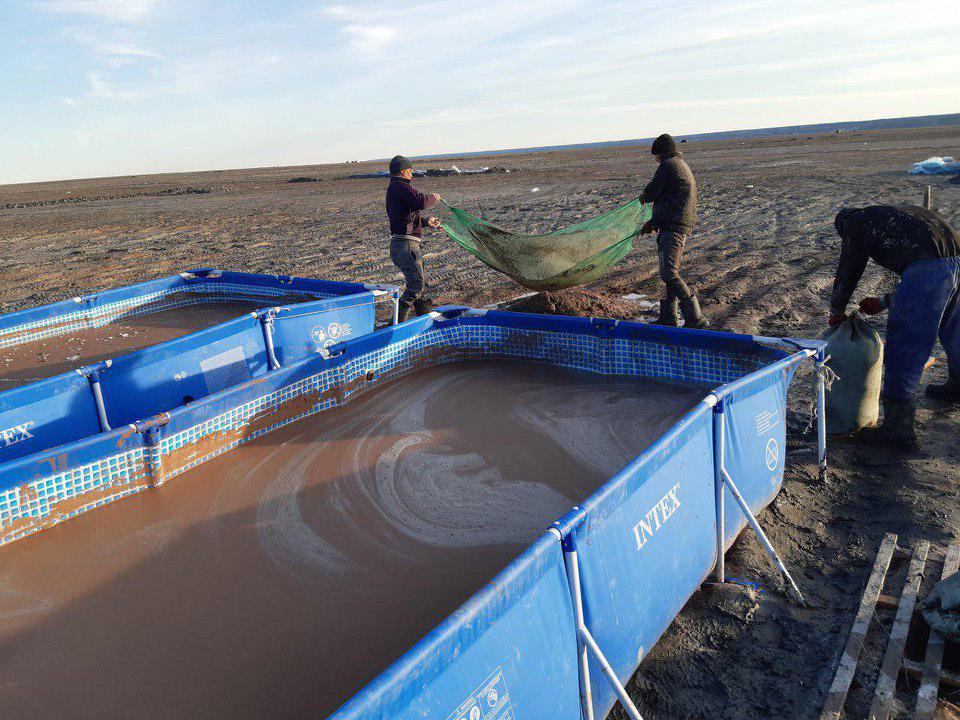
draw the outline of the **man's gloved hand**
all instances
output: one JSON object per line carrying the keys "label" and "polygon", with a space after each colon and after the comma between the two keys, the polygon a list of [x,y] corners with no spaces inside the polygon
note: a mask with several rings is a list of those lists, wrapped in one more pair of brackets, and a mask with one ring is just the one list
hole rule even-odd
{"label": "man's gloved hand", "polygon": [[873,296],[869,296],[859,300],[859,307],[862,312],[867,315],[875,315],[882,312],[887,308],[884,302],[881,298]]}
{"label": "man's gloved hand", "polygon": [[843,312],[838,314],[830,313],[828,320],[828,325],[831,327],[836,327],[843,323],[847,318],[846,312]]}
{"label": "man's gloved hand", "polygon": [[432,216],[427,219],[427,225],[432,228],[438,228],[441,226],[441,222],[439,218]]}
{"label": "man's gloved hand", "polygon": [[644,224],[641,229],[640,234],[645,235],[651,234],[657,232],[657,228],[654,224],[652,220],[647,220]]}

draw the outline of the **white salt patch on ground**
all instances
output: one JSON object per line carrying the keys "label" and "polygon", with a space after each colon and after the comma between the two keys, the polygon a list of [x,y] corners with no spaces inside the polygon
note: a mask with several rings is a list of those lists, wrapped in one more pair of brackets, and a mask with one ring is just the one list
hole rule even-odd
{"label": "white salt patch on ground", "polygon": [[634,293],[629,293],[620,297],[626,301],[634,302],[642,309],[657,309],[659,306],[659,301],[654,301],[646,300],[646,295]]}

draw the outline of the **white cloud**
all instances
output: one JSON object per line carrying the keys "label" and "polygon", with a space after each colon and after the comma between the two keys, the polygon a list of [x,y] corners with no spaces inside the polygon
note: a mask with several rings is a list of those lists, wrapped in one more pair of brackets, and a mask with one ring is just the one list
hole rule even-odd
{"label": "white cloud", "polygon": [[145,93],[141,91],[118,89],[99,73],[93,72],[88,75],[89,89],[89,96],[97,98],[115,100],[128,100],[143,97]]}
{"label": "white cloud", "polygon": [[352,45],[361,52],[373,55],[377,55],[384,51],[389,45],[399,38],[400,34],[397,28],[384,25],[373,25],[351,24],[343,27],[343,32],[352,37]]}
{"label": "white cloud", "polygon": [[123,57],[131,57],[160,59],[161,55],[158,53],[131,43],[99,42],[96,46],[97,51],[107,55]]}
{"label": "white cloud", "polygon": [[361,21],[365,19],[369,19],[370,15],[368,12],[364,12],[356,8],[340,5],[328,6],[321,8],[321,14],[335,20],[357,22]]}
{"label": "white cloud", "polygon": [[574,37],[566,37],[558,36],[556,37],[549,37],[533,41],[527,44],[527,49],[536,50],[551,49],[561,47],[567,47],[576,45],[580,42]]}
{"label": "white cloud", "polygon": [[51,12],[86,15],[122,23],[134,23],[141,22],[149,16],[157,6],[157,0],[49,0],[40,3],[40,7]]}

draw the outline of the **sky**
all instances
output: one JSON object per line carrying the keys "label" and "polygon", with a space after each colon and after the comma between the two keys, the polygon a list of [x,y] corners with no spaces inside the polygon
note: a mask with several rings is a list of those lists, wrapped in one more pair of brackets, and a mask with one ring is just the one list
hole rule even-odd
{"label": "sky", "polygon": [[960,112],[959,0],[700,0],[398,0],[367,2],[172,0],[0,0],[0,183],[159,172],[323,163],[382,157],[548,145],[797,124]]}

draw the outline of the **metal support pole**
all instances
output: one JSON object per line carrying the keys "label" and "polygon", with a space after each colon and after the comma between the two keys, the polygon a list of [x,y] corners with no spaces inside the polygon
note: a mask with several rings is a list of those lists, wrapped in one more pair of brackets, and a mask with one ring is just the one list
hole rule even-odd
{"label": "metal support pole", "polygon": [[581,626],[579,630],[584,641],[594,655],[618,697],[628,716],[635,720],[644,720],[623,686],[617,677],[615,672],[601,651],[596,642],[585,626]]}
{"label": "metal support pole", "polygon": [[[571,549],[565,549],[564,554],[577,622],[578,644],[582,644],[592,652],[631,720],[644,720],[639,712],[586,626],[582,611],[582,598],[577,550]],[[585,677],[589,689],[589,668],[585,651],[580,656],[581,683]],[[593,716],[591,700],[588,712],[585,716],[586,720],[592,720]],[[581,694],[582,700],[585,695]]]}
{"label": "metal support pole", "polygon": [[714,465],[715,487],[716,525],[716,534],[717,556],[714,574],[716,582],[721,583],[725,582],[725,501],[723,472],[724,462],[725,427],[721,404],[720,408],[715,408],[713,420],[714,426]]}
{"label": "metal support pole", "polygon": [[929,209],[933,209],[933,201],[932,186],[928,184],[925,188],[923,203],[924,208]]}
{"label": "metal support pole", "polygon": [[165,481],[162,458],[159,448],[159,442],[160,434],[159,427],[150,427],[144,433],[144,438],[148,447],[149,457],[149,486],[153,488],[161,486]]}
{"label": "metal support pole", "polygon": [[[765,533],[723,464],[721,462],[720,469],[724,485],[728,488],[756,534],[772,562],[785,579],[789,593],[801,606],[806,604],[798,587],[784,564],[770,542]],[[719,429],[721,441],[725,440],[725,414],[722,402],[716,409],[716,414],[719,418]],[[721,447],[721,460],[724,454]]]}
{"label": "metal support pole", "polygon": [[274,332],[274,321],[279,308],[272,308],[260,317],[261,321],[269,368],[271,371],[277,369],[281,366],[275,354],[275,349],[273,336]]}
{"label": "metal support pole", "polygon": [[102,433],[111,430],[106,411],[104,400],[100,383],[98,371],[94,370],[89,374],[88,378],[94,397]]}
{"label": "metal support pole", "polygon": [[146,420],[140,421],[134,425],[135,430],[142,435],[146,446],[145,456],[148,474],[148,486],[152,488],[158,487],[166,481],[160,444],[161,440],[161,428],[171,421],[169,413],[162,412]]}
{"label": "metal support pole", "polygon": [[[578,661],[579,669],[582,716],[585,720],[594,720],[592,692],[589,670],[587,649],[582,638],[578,632],[577,640],[578,644]],[[564,550],[564,557],[568,581],[571,591],[577,628],[585,626],[577,555],[575,551],[568,551]]]}
{"label": "metal support pole", "polygon": [[399,308],[400,296],[396,292],[393,296],[393,308],[392,325],[397,325],[399,322]]}
{"label": "metal support pole", "polygon": [[816,385],[816,401],[817,423],[819,478],[821,482],[827,481],[827,454],[826,449],[827,437],[825,404],[826,392],[826,378],[824,377],[825,359],[822,350],[818,355],[816,363],[817,380]]}

